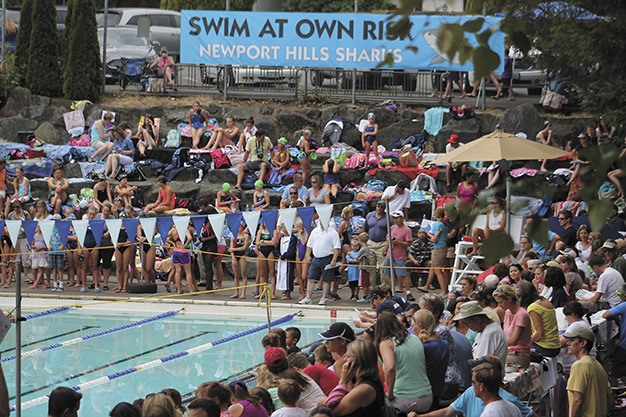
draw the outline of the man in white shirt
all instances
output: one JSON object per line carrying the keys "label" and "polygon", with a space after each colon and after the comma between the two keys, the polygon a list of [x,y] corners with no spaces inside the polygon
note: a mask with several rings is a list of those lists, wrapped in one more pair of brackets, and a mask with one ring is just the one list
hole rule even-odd
{"label": "man in white shirt", "polygon": [[458,314],[454,316],[454,320],[464,320],[468,327],[478,333],[472,351],[474,359],[479,359],[487,355],[493,355],[499,357],[502,363],[502,369],[505,366],[508,347],[506,335],[500,326],[491,320],[476,301],[471,301],[462,305]]}
{"label": "man in white shirt", "polygon": [[596,292],[590,297],[584,298],[579,301],[591,312],[596,312],[603,309],[616,307],[621,301],[616,291],[620,290],[624,284],[624,279],[618,271],[608,266],[606,261],[602,256],[594,255],[589,259],[589,265],[595,274],[599,277]]}
{"label": "man in white shirt", "polygon": [[385,199],[389,202],[389,212],[392,213],[396,211],[400,211],[404,213],[404,218],[408,220],[408,212],[411,202],[410,192],[406,181],[400,180],[396,185],[387,187],[380,198]]}
{"label": "man in white shirt", "polygon": [[500,397],[499,392],[502,380],[501,372],[497,367],[490,363],[482,363],[472,369],[472,384],[476,397],[480,398],[485,405],[485,407],[480,417],[521,417],[521,413],[518,407]]}
{"label": "man in white shirt", "polygon": [[317,218],[316,226],[311,232],[307,245],[306,255],[304,261],[310,263],[308,274],[307,295],[298,303],[303,304],[311,304],[313,289],[315,281],[322,278],[323,284],[322,286],[323,290],[322,297],[318,304],[323,305],[334,299],[329,296],[330,285],[335,279],[335,274],[337,263],[340,258],[341,252],[341,241],[339,235],[336,230],[330,227],[326,228],[322,225],[321,221]]}

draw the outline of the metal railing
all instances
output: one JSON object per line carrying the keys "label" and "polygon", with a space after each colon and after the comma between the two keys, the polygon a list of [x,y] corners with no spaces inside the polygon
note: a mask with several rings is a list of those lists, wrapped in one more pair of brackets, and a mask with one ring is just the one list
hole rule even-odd
{"label": "metal railing", "polygon": [[[224,94],[224,87],[226,87],[226,96],[241,97],[263,97],[270,94],[274,97],[283,97],[296,99],[304,97],[323,97],[343,99],[363,100],[398,99],[396,100],[426,99],[439,100],[433,94],[436,84],[440,95],[445,88],[440,77],[434,77],[430,71],[398,71],[356,70],[356,77],[353,77],[353,70],[318,68],[260,67],[228,66],[227,86],[224,85],[225,66],[178,64],[176,68],[176,80],[178,92],[186,94]],[[353,78],[356,82],[353,89]]]}

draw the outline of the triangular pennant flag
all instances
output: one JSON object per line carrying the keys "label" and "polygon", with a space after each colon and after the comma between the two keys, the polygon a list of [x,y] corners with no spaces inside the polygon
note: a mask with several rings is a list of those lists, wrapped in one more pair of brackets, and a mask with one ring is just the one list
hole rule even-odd
{"label": "triangular pennant flag", "polygon": [[276,227],[278,215],[278,210],[267,210],[261,212],[261,218],[265,223],[271,237],[273,237],[273,234]]}
{"label": "triangular pennant flag", "polygon": [[6,220],[5,223],[7,227],[8,233],[14,248],[16,248],[19,234],[22,223],[22,221],[20,220]]}
{"label": "triangular pennant flag", "polygon": [[22,222],[22,226],[26,235],[27,240],[29,246],[32,245],[36,228],[38,226],[39,222],[35,220],[23,220]]}
{"label": "triangular pennant flag", "polygon": [[38,223],[41,230],[46,245],[50,246],[50,242],[55,224],[54,221],[42,221]]}
{"label": "triangular pennant flag", "polygon": [[142,229],[142,230],[145,235],[148,244],[152,244],[154,236],[156,222],[156,218],[140,218],[140,222]]}
{"label": "triangular pennant flag", "polygon": [[293,225],[295,221],[297,210],[296,208],[290,208],[284,209],[279,210],[280,216],[280,221],[285,227],[289,236],[291,236]]}
{"label": "triangular pennant flag", "polygon": [[95,241],[98,247],[101,245],[101,239],[104,231],[105,221],[106,220],[90,220],[89,222],[94,238]]}
{"label": "triangular pennant flag", "polygon": [[[167,236],[170,230],[173,223],[173,221],[171,217],[159,217],[161,218],[157,218],[156,224],[158,232],[159,232],[162,242],[166,242]],[[184,240],[184,236],[186,235],[182,235],[181,240],[185,241]]]}
{"label": "triangular pennant flag", "polygon": [[57,220],[55,223],[60,235],[61,243],[63,246],[63,248],[67,248],[67,242],[71,226],[72,226],[72,222],[68,220]]}
{"label": "triangular pennant flag", "polygon": [[190,216],[176,216],[172,218],[176,229],[179,235],[181,241],[183,242],[185,241],[185,237],[187,232],[190,219]]}
{"label": "triangular pennant flag", "polygon": [[307,233],[310,233],[312,228],[312,223],[315,211],[315,207],[311,206],[306,207],[302,207],[298,208],[297,209],[298,214],[302,221]]}
{"label": "triangular pennant flag", "polygon": [[204,224],[207,220],[207,216],[205,215],[197,215],[195,216],[191,216],[191,220],[198,236],[200,236],[202,230],[204,226]]}
{"label": "triangular pennant flag", "polygon": [[133,218],[126,218],[128,219],[123,219],[122,222],[126,230],[129,240],[130,243],[135,242],[139,221],[139,219]]}
{"label": "triangular pennant flag", "polygon": [[114,246],[116,246],[118,242],[119,235],[121,228],[122,223],[122,219],[106,219],[105,222],[110,235],[111,242],[112,242]]}
{"label": "triangular pennant flag", "polygon": [[84,246],[84,241],[88,226],[89,226],[89,221],[87,220],[73,220],[72,223],[73,224],[76,235],[81,246]]}
{"label": "triangular pennant flag", "polygon": [[242,213],[243,217],[248,227],[251,236],[255,238],[257,230],[261,213],[261,211],[246,211]]}
{"label": "triangular pennant flag", "polygon": [[219,241],[223,235],[226,214],[222,213],[217,214],[212,214],[208,215],[208,218],[214,233],[218,240]]}
{"label": "triangular pennant flag", "polygon": [[333,205],[329,204],[325,204],[323,205],[317,205],[316,204],[315,209],[319,217],[321,223],[325,230],[329,227],[330,221],[332,214],[333,209]]}
{"label": "triangular pennant flag", "polygon": [[229,228],[234,237],[238,236],[239,228],[242,218],[242,213],[234,213],[230,214],[226,214],[226,221]]}

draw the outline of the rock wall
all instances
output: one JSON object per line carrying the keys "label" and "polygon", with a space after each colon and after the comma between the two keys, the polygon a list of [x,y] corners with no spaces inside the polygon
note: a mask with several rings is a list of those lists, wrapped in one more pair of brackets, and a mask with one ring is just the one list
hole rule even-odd
{"label": "rock wall", "polygon": [[[263,128],[273,140],[284,135],[293,145],[299,137],[299,129],[310,128],[319,139],[325,124],[334,117],[341,117],[357,123],[371,112],[376,113],[379,126],[379,143],[387,148],[396,140],[423,131],[425,108],[400,106],[397,111],[377,108],[373,106],[343,104],[325,107],[318,107],[287,103],[264,101],[257,106],[244,102],[233,101],[225,103],[213,102],[203,105],[208,114],[222,123],[228,115],[234,117],[237,125],[242,127],[244,119],[253,116],[259,128]],[[66,144],[70,137],[64,127],[63,113],[70,111],[71,104],[68,100],[54,99],[32,95],[25,89],[16,87],[4,108],[0,110],[0,140],[16,142],[19,131],[33,131],[46,142],[56,144]],[[467,120],[454,120],[446,113],[440,132],[429,140],[429,151],[444,152],[447,138],[453,133],[458,134],[462,142],[469,142],[492,131],[498,126],[505,131],[526,133],[530,139],[540,130],[546,117],[530,104],[523,104],[497,114],[477,112],[474,118]],[[161,138],[165,137],[168,131],[187,121],[189,106],[176,104],[164,98],[163,105],[137,106],[115,106],[99,103],[88,105],[85,111],[86,122],[90,124],[101,116],[103,110],[115,111],[119,125],[128,124],[133,129],[142,115],[150,114],[162,119]],[[184,173],[174,180],[174,188],[182,195],[198,197],[215,194],[221,182],[235,182],[235,176],[224,170],[215,170],[208,173],[199,185],[194,183],[195,173]],[[553,124],[556,139],[562,143],[577,136],[592,120],[588,118],[549,117]],[[344,170],[341,175],[342,185],[354,182],[359,184],[370,178],[362,172]],[[344,129],[342,141],[360,149],[360,134],[353,125]],[[375,176],[394,184],[403,175],[396,172],[380,172]],[[148,201],[155,196],[154,179],[136,184],[146,189]],[[66,176],[77,176],[78,166],[65,166]],[[33,190],[45,197],[45,186],[34,185]],[[324,158],[320,158],[313,169],[319,171]],[[246,203],[252,192],[242,194]],[[443,190],[446,183],[438,182]],[[83,183],[74,187],[87,186]]]}

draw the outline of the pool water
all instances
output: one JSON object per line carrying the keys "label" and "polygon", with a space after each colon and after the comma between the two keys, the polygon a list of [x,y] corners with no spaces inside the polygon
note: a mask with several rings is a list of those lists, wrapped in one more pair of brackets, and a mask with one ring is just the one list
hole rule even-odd
{"label": "pool water", "polygon": [[[65,346],[37,352],[22,358],[22,403],[47,395],[57,386],[77,386],[127,369],[266,324],[266,317],[222,318],[205,314],[183,313]],[[266,333],[265,329],[197,353],[180,357],[154,367],[121,376],[82,390],[83,398],[79,415],[83,417],[106,416],[119,401],[132,402],[136,399],[166,388],[175,388],[184,395],[191,392],[202,382],[224,379],[261,363],[263,359],[261,340]],[[25,321],[22,328],[22,353],[123,325],[155,315],[155,313],[131,313],[71,310]],[[2,344],[3,367],[7,381],[11,406],[15,406],[15,360],[5,360],[15,353],[15,330],[13,326]],[[330,320],[294,318],[279,327],[297,326],[302,331],[301,347],[320,338],[317,334],[329,326]],[[22,408],[22,415],[26,417],[47,415],[47,400],[38,405]],[[176,309],[164,306],[163,312]],[[280,318],[274,314],[273,320]]]}

